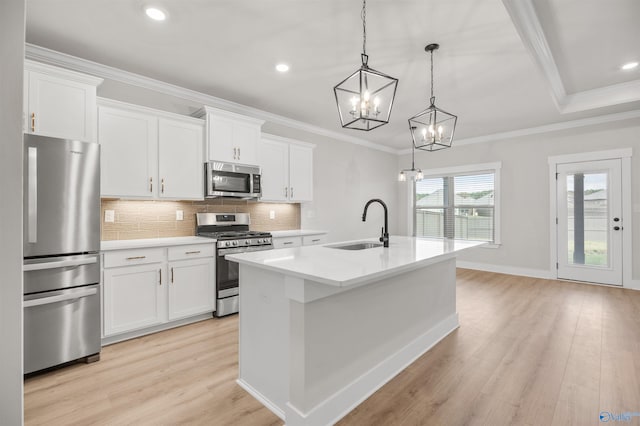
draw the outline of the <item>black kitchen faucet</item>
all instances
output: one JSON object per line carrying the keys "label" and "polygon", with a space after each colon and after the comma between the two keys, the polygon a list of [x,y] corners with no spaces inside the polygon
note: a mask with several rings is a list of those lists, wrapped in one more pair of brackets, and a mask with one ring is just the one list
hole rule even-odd
{"label": "black kitchen faucet", "polygon": [[386,204],[380,199],[371,199],[365,205],[362,217],[362,222],[366,221],[366,217],[368,208],[373,202],[377,202],[381,204],[384,209],[384,227],[382,228],[380,240],[383,244],[384,247],[389,247],[388,221],[388,210]]}

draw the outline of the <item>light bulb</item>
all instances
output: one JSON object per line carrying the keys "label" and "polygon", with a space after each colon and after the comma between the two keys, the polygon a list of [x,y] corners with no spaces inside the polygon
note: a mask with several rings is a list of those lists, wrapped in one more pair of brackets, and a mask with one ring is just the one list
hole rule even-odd
{"label": "light bulb", "polygon": [[422,128],[422,133],[421,131],[423,138],[423,140],[426,136],[427,132],[427,128],[425,127],[426,128]]}
{"label": "light bulb", "polygon": [[441,138],[443,134],[443,128],[444,127],[440,126],[438,128],[438,133]]}
{"label": "light bulb", "polygon": [[406,181],[406,176],[404,172],[405,171],[401,171],[399,175],[398,180],[402,182]]}
{"label": "light bulb", "polygon": [[157,21],[164,21],[166,18],[166,13],[163,11],[157,8],[151,7],[149,7],[145,9],[145,11],[146,15],[150,18]]}
{"label": "light bulb", "polygon": [[368,102],[370,98],[370,94],[368,90],[365,90],[364,94],[363,96],[365,101]]}
{"label": "light bulb", "polygon": [[360,100],[357,97],[353,96],[350,100],[350,101],[352,105],[352,110],[355,111],[356,111],[358,102]]}
{"label": "light bulb", "polygon": [[376,108],[380,105],[381,101],[379,97],[375,97],[374,100],[374,105]]}
{"label": "light bulb", "polygon": [[432,137],[436,134],[435,133],[434,127],[435,126],[431,125],[429,127],[429,132]]}

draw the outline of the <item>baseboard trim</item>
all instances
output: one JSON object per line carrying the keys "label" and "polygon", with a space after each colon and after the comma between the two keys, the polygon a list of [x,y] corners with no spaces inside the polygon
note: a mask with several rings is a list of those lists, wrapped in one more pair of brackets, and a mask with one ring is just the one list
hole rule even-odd
{"label": "baseboard trim", "polygon": [[166,323],[116,335],[104,337],[101,340],[101,345],[102,347],[123,341],[132,339],[146,335],[193,323],[205,320],[212,319],[212,312],[207,313]]}
{"label": "baseboard trim", "polygon": [[285,416],[287,426],[315,425],[324,425],[333,424],[337,422],[393,378],[452,332],[459,327],[458,314],[454,313],[402,348],[317,406],[307,413],[303,413],[290,403],[286,404]]}
{"label": "baseboard trim", "polygon": [[550,271],[546,270],[526,268],[480,263],[457,260],[456,266],[459,268],[478,270],[497,273],[545,279],[556,279],[556,276]]}
{"label": "baseboard trim", "polygon": [[285,413],[267,398],[254,388],[250,385],[240,378],[236,379],[236,383],[257,400],[277,416],[285,422]]}

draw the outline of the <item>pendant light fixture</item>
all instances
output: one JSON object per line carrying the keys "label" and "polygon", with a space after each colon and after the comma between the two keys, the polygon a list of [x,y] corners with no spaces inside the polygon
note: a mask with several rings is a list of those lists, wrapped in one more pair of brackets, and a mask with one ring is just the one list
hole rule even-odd
{"label": "pendant light fixture", "polygon": [[415,166],[415,149],[412,144],[412,160],[411,169],[405,169],[401,170],[397,180],[404,182],[408,178],[415,181],[419,181],[423,179],[423,173],[420,168],[416,169]]}
{"label": "pendant light fixture", "polygon": [[451,147],[457,120],[458,117],[443,110],[435,106],[433,67],[433,52],[439,48],[439,45],[434,43],[426,46],[424,50],[430,53],[431,67],[431,89],[430,106],[426,109],[408,120],[415,149],[430,151],[435,151]]}
{"label": "pendant light fixture", "polygon": [[361,56],[362,66],[351,75],[334,87],[334,92],[342,127],[347,128],[368,131],[388,123],[394,100],[398,80],[368,67],[368,56],[366,52],[366,0],[363,0],[361,16],[363,27],[363,47]]}

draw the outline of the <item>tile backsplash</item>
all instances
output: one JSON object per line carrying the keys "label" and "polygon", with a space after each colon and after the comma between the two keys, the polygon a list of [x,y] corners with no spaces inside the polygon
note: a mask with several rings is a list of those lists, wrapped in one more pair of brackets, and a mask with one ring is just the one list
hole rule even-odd
{"label": "tile backsplash", "polygon": [[[195,214],[203,212],[236,213],[250,213],[251,217],[250,229],[258,231],[270,231],[296,229],[300,229],[300,204],[287,204],[264,203],[242,200],[217,198],[203,201],[142,201],[111,199],[101,199],[101,240],[121,240],[165,237],[188,236],[195,235]],[[114,222],[105,222],[105,210],[114,210]],[[176,220],[176,213],[179,210],[183,211],[183,220]],[[271,211],[275,215],[274,219],[270,219]]]}

